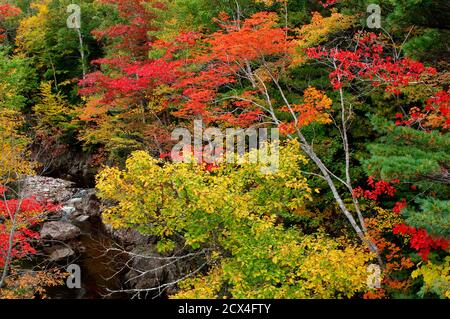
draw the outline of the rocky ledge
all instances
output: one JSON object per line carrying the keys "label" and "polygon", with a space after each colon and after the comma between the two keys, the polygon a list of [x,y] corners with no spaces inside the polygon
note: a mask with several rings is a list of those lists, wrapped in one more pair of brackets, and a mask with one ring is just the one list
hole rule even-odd
{"label": "rocky ledge", "polygon": [[[81,256],[85,259],[96,258],[92,256],[87,256],[88,252],[83,245],[83,237],[97,237],[92,232],[107,233],[121,249],[129,255],[119,268],[124,268],[124,262],[128,264],[129,270],[122,274],[124,286],[134,289],[147,289],[174,282],[195,265],[191,264],[168,262],[166,257],[156,252],[157,237],[145,235],[131,229],[113,229],[109,226],[102,223],[102,203],[96,196],[96,189],[87,189],[77,188],[74,183],[61,179],[38,176],[33,176],[23,179],[21,186],[22,196],[33,196],[40,200],[53,202],[61,207],[57,212],[52,213],[42,225],[40,233],[42,250],[49,261],[68,264]],[[173,287],[166,285],[165,292],[173,292]]]}
{"label": "rocky ledge", "polygon": [[82,228],[83,224],[89,222],[90,218],[101,216],[100,205],[100,201],[96,198],[94,189],[80,189],[72,182],[60,179],[40,176],[28,176],[21,181],[21,197],[28,197],[32,196],[41,201],[48,201],[60,205],[61,208],[57,211],[50,214],[47,219],[42,225],[40,233],[41,240],[41,244],[49,260],[55,262],[67,262],[85,250],[80,243],[79,239],[82,234]]}

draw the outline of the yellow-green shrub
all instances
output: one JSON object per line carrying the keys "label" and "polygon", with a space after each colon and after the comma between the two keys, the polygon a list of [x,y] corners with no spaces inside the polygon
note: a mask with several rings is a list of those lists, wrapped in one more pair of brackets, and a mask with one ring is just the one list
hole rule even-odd
{"label": "yellow-green shrub", "polygon": [[174,246],[169,243],[175,233],[182,236],[185,245],[195,250],[207,248],[209,252],[205,258],[210,270],[206,275],[186,280],[180,284],[182,291],[175,297],[294,298],[317,298],[350,297],[359,291],[364,290],[367,277],[366,262],[372,257],[360,248],[347,244],[341,249],[342,243],[322,235],[303,235],[300,229],[285,227],[280,221],[280,217],[292,214],[311,199],[311,190],[300,170],[307,162],[300,153],[298,144],[293,142],[280,149],[280,168],[272,174],[262,174],[260,164],[244,163],[240,165],[226,164],[211,172],[196,164],[163,164],[144,152],[136,152],[126,161],[126,169],[107,168],[98,175],[97,186],[101,198],[115,201],[117,204],[105,212],[104,219],[114,227],[131,227],[143,233],[158,235],[162,242],[161,249],[169,250]]}

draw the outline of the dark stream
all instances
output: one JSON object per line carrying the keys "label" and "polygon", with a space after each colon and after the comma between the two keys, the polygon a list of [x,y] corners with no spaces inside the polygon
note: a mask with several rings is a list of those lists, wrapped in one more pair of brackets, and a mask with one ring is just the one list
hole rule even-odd
{"label": "dark stream", "polygon": [[81,272],[81,289],[75,288],[71,289],[66,286],[53,287],[48,290],[48,297],[55,299],[86,299],[109,298],[118,298],[123,297],[123,294],[111,294],[108,290],[112,291],[117,290],[121,287],[121,280],[122,274],[118,273],[117,257],[110,254],[105,254],[105,249],[113,245],[113,241],[103,229],[102,225],[99,219],[95,220],[79,225],[82,231],[80,239],[80,244],[84,248],[82,253],[72,260],[69,261],[70,264],[76,264],[80,266]]}
{"label": "dark stream", "polygon": [[[122,298],[127,296],[121,293],[112,293],[109,291],[116,291],[122,287],[121,283],[123,276],[123,272],[118,271],[120,268],[120,257],[111,253],[106,254],[106,249],[114,246],[114,241],[105,229],[99,217],[91,217],[87,222],[76,224],[81,230],[81,235],[79,239],[79,244],[82,248],[82,252],[77,254],[77,256],[67,261],[67,265],[72,264],[76,264],[80,266],[81,272],[81,289],[75,288],[71,289],[66,286],[53,287],[48,289],[48,297],[55,299],[87,299],[110,298]],[[93,179],[65,179],[75,183],[75,187],[80,188],[88,188],[93,187]],[[59,176],[51,176],[56,178]]]}

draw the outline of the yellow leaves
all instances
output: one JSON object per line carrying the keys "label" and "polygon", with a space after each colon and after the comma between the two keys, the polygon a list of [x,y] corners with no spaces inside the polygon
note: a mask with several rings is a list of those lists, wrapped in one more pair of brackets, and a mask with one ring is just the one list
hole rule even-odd
{"label": "yellow leaves", "polygon": [[27,159],[28,152],[28,145],[31,141],[23,134],[19,130],[23,124],[23,119],[19,112],[8,109],[0,109],[0,185],[5,185],[16,180],[19,176],[32,174],[35,164]]}
{"label": "yellow leaves", "polygon": [[[301,236],[285,233],[276,246],[270,245],[261,245],[258,250],[244,249],[242,253],[246,256],[224,259],[215,268],[216,274],[227,288],[227,292],[234,298],[351,298],[357,293],[366,291],[367,285],[367,264],[374,256],[365,252],[363,248],[346,243],[345,245],[323,235],[313,236],[306,235]],[[177,297],[196,296],[210,288],[205,286],[211,278],[199,277],[182,285],[182,292]],[[224,287],[220,284],[214,291],[213,295],[217,297],[217,291]]]}
{"label": "yellow leaves", "polygon": [[[303,108],[308,109],[315,109],[319,113],[315,120],[325,124],[331,121],[328,114],[324,114],[319,112],[330,110],[333,102],[324,92],[317,89],[313,87],[308,87],[304,93],[304,101]],[[317,118],[321,116],[322,120]]]}
{"label": "yellow leaves", "polygon": [[356,22],[356,18],[352,16],[345,15],[335,11],[333,11],[329,17],[324,17],[318,12],[312,12],[312,19],[310,24],[302,26],[300,29],[296,30],[298,39],[297,45],[302,48],[314,46],[326,40],[330,34],[343,30],[344,30],[350,27]]}
{"label": "yellow leaves", "polygon": [[316,241],[309,242],[306,246],[310,252],[302,262],[302,266],[298,269],[297,276],[307,279],[308,283],[301,288],[300,294],[307,298],[334,298],[351,297],[356,293],[366,290],[367,272],[367,262],[374,257],[370,254],[366,253],[363,248],[347,244],[344,249],[338,249],[338,243],[323,236],[319,236]]}
{"label": "yellow leaves", "polygon": [[146,94],[147,105],[142,104],[131,101],[130,98],[116,99],[110,103],[106,103],[101,96],[92,96],[85,99],[85,104],[77,108],[75,112],[77,117],[71,124],[83,126],[79,131],[78,138],[86,148],[96,148],[101,147],[104,153],[109,155],[108,159],[117,162],[122,162],[123,158],[133,151],[141,149],[157,149],[164,152],[172,144],[170,136],[171,132],[174,128],[175,124],[170,124],[160,121],[159,113],[166,108],[167,87],[161,86],[155,90],[150,94]]}
{"label": "yellow leaves", "polygon": [[[304,178],[300,180],[296,178],[292,179],[294,180],[286,181],[285,186],[292,189],[305,189],[305,187],[307,184],[307,180]],[[309,190],[308,191],[309,193]]]}
{"label": "yellow leaves", "polygon": [[180,284],[181,291],[175,295],[170,298],[177,299],[215,299],[220,298],[219,293],[222,287],[223,281],[223,271],[221,267],[214,266],[216,267],[212,267],[206,276],[200,276],[193,278],[188,279],[184,281]]}
{"label": "yellow leaves", "polygon": [[17,131],[23,123],[23,118],[20,113],[14,110],[2,108],[0,111],[0,131],[2,135],[3,139],[7,139],[8,137],[12,137],[17,138],[22,137]]}
{"label": "yellow leaves", "polygon": [[428,262],[416,270],[412,272],[412,278],[417,278],[421,276],[423,277],[424,285],[419,293],[423,296],[425,294],[430,292],[435,294],[442,298],[450,299],[450,256],[447,256],[442,264],[435,264]]}
{"label": "yellow leaves", "polygon": [[32,107],[35,114],[37,121],[37,127],[40,129],[47,130],[49,134],[51,130],[57,128],[62,128],[63,123],[68,123],[68,117],[71,111],[68,104],[64,99],[59,92],[55,94],[52,91],[52,82],[42,82],[40,88],[40,93],[41,101]]}
{"label": "yellow leaves", "polygon": [[275,256],[272,258],[272,262],[275,264],[277,264],[278,260],[278,258],[279,257]]}
{"label": "yellow leaves", "polygon": [[276,3],[285,3],[289,0],[258,0],[255,2],[263,3],[268,6],[270,6]]}
{"label": "yellow leaves", "polygon": [[19,27],[17,31],[16,42],[16,52],[20,54],[25,54],[30,53],[43,48],[46,41],[46,33],[47,29],[46,24],[48,20],[49,9],[48,6],[49,0],[44,0],[37,3],[33,3],[29,6],[37,11],[37,13],[21,20]]}
{"label": "yellow leaves", "polygon": [[171,95],[173,93],[173,89],[171,88],[167,85],[160,85],[151,92],[146,95],[146,99],[148,103],[147,107],[149,111],[155,113],[155,114],[163,111],[167,109],[167,96]]}
{"label": "yellow leaves", "polygon": [[279,222],[280,216],[294,214],[311,198],[312,191],[301,173],[301,168],[308,161],[301,154],[298,142],[292,141],[280,147],[280,161],[278,170],[269,174],[262,174],[258,164],[245,161],[238,166],[225,163],[210,173],[195,163],[163,163],[142,151],[134,152],[126,162],[126,169],[106,168],[97,176],[97,186],[100,198],[118,203],[104,211],[104,219],[114,227],[132,227],[148,234],[154,234],[162,240],[162,246],[176,234],[183,236],[183,243],[195,251],[206,247],[210,250],[205,258],[213,265],[208,274],[183,281],[180,285],[181,290],[174,298],[218,298],[229,295],[235,298],[317,298],[352,297],[355,293],[364,291],[367,276],[366,263],[372,256],[359,247],[321,235],[315,236],[301,234],[298,229],[288,228]]}
{"label": "yellow leaves", "polygon": [[[105,219],[114,226],[145,224],[152,222],[157,225],[150,230],[166,237],[165,231],[168,220],[179,219],[175,228],[183,226],[184,222],[190,222],[189,217],[201,213],[206,214],[203,218],[208,219],[207,215],[228,214],[230,218],[240,220],[261,220],[261,232],[274,223],[274,217],[263,216],[268,212],[278,212],[282,209],[288,209],[292,212],[310,198],[311,191],[299,168],[307,160],[300,153],[298,142],[291,142],[281,148],[280,168],[272,174],[261,174],[260,164],[243,162],[237,170],[232,165],[224,164],[212,174],[204,170],[201,165],[184,163],[160,165],[159,161],[143,151],[136,151],[126,162],[126,170],[122,171],[116,168],[106,168],[97,177],[97,185],[101,197],[120,203],[105,212]],[[289,205],[287,207],[281,203],[279,196],[284,196]]]}
{"label": "yellow leaves", "polygon": [[297,207],[299,208],[295,209],[294,214],[297,216],[299,216],[311,218],[315,216],[312,212],[304,207]]}
{"label": "yellow leaves", "polygon": [[254,225],[252,227],[252,231],[256,238],[260,238],[260,236],[270,229],[274,227],[274,219],[266,216],[264,216],[259,220],[255,221]]}
{"label": "yellow leaves", "polygon": [[384,209],[379,207],[374,208],[376,214],[375,217],[366,219],[366,223],[368,228],[378,232],[391,231],[395,226],[404,222],[401,214],[397,214],[389,210]]}

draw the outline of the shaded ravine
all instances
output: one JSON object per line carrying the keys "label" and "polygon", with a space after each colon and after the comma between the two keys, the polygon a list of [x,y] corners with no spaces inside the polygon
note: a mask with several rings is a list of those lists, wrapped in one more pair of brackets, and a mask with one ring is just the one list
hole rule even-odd
{"label": "shaded ravine", "polygon": [[[46,221],[42,224],[40,232],[41,236],[40,244],[42,253],[43,263],[49,262],[64,271],[68,265],[75,264],[80,267],[81,275],[81,289],[71,289],[65,285],[47,289],[47,297],[55,299],[86,299],[109,298],[128,298],[132,297],[147,298],[165,298],[177,289],[174,284],[177,280],[198,267],[196,259],[181,263],[168,262],[166,256],[157,251],[157,240],[155,236],[142,234],[131,228],[112,229],[101,221],[102,204],[91,184],[84,184],[85,179],[77,180],[68,180],[66,175],[61,175],[67,178],[62,180],[56,176],[30,176],[23,180],[23,195],[46,199],[61,205],[61,209],[49,215]],[[131,293],[110,293],[126,289]],[[112,252],[106,253],[108,248],[117,248]]]}
{"label": "shaded ravine", "polygon": [[[106,253],[107,249],[113,247],[115,242],[111,235],[105,228],[100,216],[88,212],[89,220],[81,222],[71,222],[81,229],[81,235],[76,239],[77,245],[80,249],[77,252],[76,256],[55,264],[64,271],[68,265],[73,264],[80,266],[81,272],[81,288],[70,288],[66,285],[48,288],[47,293],[48,298],[57,299],[87,299],[110,298],[123,298],[128,296],[118,293],[111,294],[110,291],[114,291],[122,288],[123,273],[118,272],[121,266],[116,263],[119,259],[111,253]],[[64,180],[73,183],[73,189],[76,190],[74,197],[82,196],[83,192],[91,190],[95,183],[93,176],[77,178],[72,176],[65,175],[55,172],[46,176],[57,179],[64,177]],[[65,214],[58,220],[63,221],[69,221],[69,214]]]}

